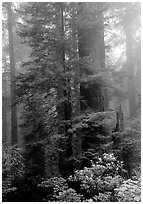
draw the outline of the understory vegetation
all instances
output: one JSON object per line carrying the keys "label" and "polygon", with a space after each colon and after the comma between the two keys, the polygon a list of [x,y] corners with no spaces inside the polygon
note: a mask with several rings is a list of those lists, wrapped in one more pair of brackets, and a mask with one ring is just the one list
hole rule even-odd
{"label": "understory vegetation", "polygon": [[[42,177],[41,174],[43,170],[39,165],[41,157],[37,157],[37,165],[28,164],[25,163],[26,161],[25,153],[22,151],[27,151],[27,149],[23,150],[15,147],[11,148],[11,150],[7,147],[3,148],[3,200],[6,201],[16,202],[17,200],[20,202],[28,202],[26,201],[35,202],[33,201],[42,202],[118,202],[126,200],[127,201],[141,201],[140,192],[140,161],[141,157],[140,152],[139,145],[136,139],[137,134],[139,137],[139,131],[138,133],[134,130],[128,130],[122,133],[122,140],[120,143],[121,138],[120,133],[115,133],[119,135],[116,138],[117,142],[114,143],[114,151],[109,153],[105,152],[104,148],[98,152],[93,149],[89,149],[81,156],[83,163],[86,166],[79,170],[75,170],[72,175],[65,177],[57,176],[49,178],[50,177]],[[129,191],[129,195],[125,196],[130,186],[123,183],[131,179],[133,182],[137,182],[139,183],[132,192]],[[126,193],[122,189],[122,185],[124,184],[124,189],[126,186]],[[130,193],[134,194],[133,195],[131,200],[130,194]],[[131,134],[136,137],[130,138]]]}

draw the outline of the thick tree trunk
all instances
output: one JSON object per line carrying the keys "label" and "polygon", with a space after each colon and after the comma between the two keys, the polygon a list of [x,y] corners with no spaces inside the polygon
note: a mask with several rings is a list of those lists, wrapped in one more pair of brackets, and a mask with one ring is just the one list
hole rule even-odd
{"label": "thick tree trunk", "polygon": [[[85,26],[80,26],[78,29],[78,34],[79,54],[79,58],[84,59],[87,57],[92,57],[94,61],[95,71],[98,69],[105,68],[105,58],[104,37],[104,24],[103,19],[100,19],[100,21],[97,26],[96,24],[89,28]],[[88,108],[88,107],[94,110],[95,111],[104,111],[105,107],[103,106],[105,105],[104,96],[103,90],[96,83],[96,82],[92,85],[88,85],[88,89],[87,86],[88,81],[87,83],[82,82],[80,86],[81,103],[81,110],[84,110]],[[79,8],[78,16],[85,18],[84,17],[87,11],[89,12],[92,6],[93,8],[93,5],[96,13],[98,10],[98,3],[95,4],[82,2],[83,3],[79,3]],[[80,73],[81,77],[84,71],[87,75],[93,75],[94,71],[89,70],[88,67],[83,71],[81,68]],[[98,17],[102,16],[100,15],[97,12]],[[95,21],[97,17],[95,14]],[[85,102],[82,101],[83,98]],[[98,27],[99,24],[99,29]],[[86,106],[85,104],[86,101]]]}
{"label": "thick tree trunk", "polygon": [[9,44],[9,48],[10,64],[10,70],[11,86],[11,127],[12,141],[12,145],[17,144],[18,140],[17,135],[17,112],[16,99],[15,92],[16,88],[15,79],[15,66],[14,49],[13,36],[12,19],[12,15],[11,2],[7,3],[7,7],[8,21],[8,30]]}
{"label": "thick tree trunk", "polygon": [[130,118],[136,117],[136,103],[135,90],[134,73],[133,61],[132,50],[132,29],[130,12],[127,8],[124,24],[124,26],[126,37],[126,59],[127,75],[127,80],[128,92],[129,106],[129,110]]}

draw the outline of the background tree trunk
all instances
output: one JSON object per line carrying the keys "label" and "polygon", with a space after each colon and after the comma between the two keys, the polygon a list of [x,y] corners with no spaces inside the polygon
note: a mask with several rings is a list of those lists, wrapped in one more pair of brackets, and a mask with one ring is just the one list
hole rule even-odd
{"label": "background tree trunk", "polygon": [[12,12],[11,3],[9,3],[11,2],[7,3],[7,7],[8,21],[8,29],[9,45],[9,49],[10,65],[10,70],[11,86],[11,127],[12,141],[12,145],[17,144],[18,140],[17,135],[17,114],[16,97],[15,92],[16,88],[15,79],[15,64],[14,51],[13,34],[12,16]]}
{"label": "background tree trunk", "polygon": [[7,143],[7,99],[8,98],[4,97],[2,99],[2,143],[5,144]]}
{"label": "background tree trunk", "polygon": [[[99,42],[100,52],[99,56],[101,57],[99,57],[100,61],[100,66],[102,71],[106,73],[105,55],[105,49],[104,34],[104,17],[103,13],[104,7],[104,3],[102,2],[98,3],[97,2],[97,7],[99,14],[99,25],[100,23],[99,35],[96,37],[98,37],[97,42]],[[102,92],[104,99],[104,106],[105,110],[107,110],[109,105],[108,97],[107,92],[106,86],[105,88],[103,88]]]}
{"label": "background tree trunk", "polygon": [[131,15],[130,11],[127,7],[126,11],[124,23],[124,27],[126,36],[126,59],[127,77],[127,85],[128,89],[129,107],[129,112],[130,118],[135,117],[136,117],[136,103],[135,90],[134,73],[133,57],[132,54],[132,30]]}

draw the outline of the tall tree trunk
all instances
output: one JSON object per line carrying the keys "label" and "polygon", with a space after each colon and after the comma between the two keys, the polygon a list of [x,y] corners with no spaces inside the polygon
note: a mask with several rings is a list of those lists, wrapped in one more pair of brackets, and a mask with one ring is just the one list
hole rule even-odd
{"label": "tall tree trunk", "polygon": [[[59,120],[69,120],[71,117],[71,113],[70,90],[70,80],[65,77],[65,75],[63,78],[63,72],[64,74],[68,71],[69,71],[65,64],[65,47],[64,43],[65,33],[64,16],[64,6],[62,2],[58,3],[57,2],[57,6],[59,13],[59,24],[60,36],[61,40],[60,41],[58,46],[57,44],[58,49],[57,53],[58,57],[58,61],[60,69],[60,72],[58,76],[58,83],[57,87],[58,97],[59,100],[64,99],[64,101],[65,102],[61,103],[60,108],[58,112],[59,112]],[[63,131],[66,131],[66,126],[65,124],[65,130]]]}
{"label": "tall tree trunk", "polygon": [[[72,156],[72,134],[68,133],[68,129],[72,126],[69,123],[69,121],[71,117],[71,99],[70,81],[70,79],[66,77],[63,79],[64,91],[64,96],[65,100],[64,104],[64,108],[65,118],[64,116],[65,122],[65,135],[67,139],[66,144],[66,148],[65,146],[66,152],[66,157],[68,158]],[[61,36],[63,40],[62,45],[62,60],[63,70],[65,74],[68,70],[69,71],[68,67],[66,67],[65,57],[66,53],[64,40],[65,38],[65,33],[64,16],[64,10],[63,3],[61,3]],[[71,173],[73,168],[72,163],[71,162],[70,169],[68,164],[67,166],[67,175]]]}
{"label": "tall tree trunk", "polygon": [[[64,3],[62,2],[58,2],[57,4],[57,8],[59,12],[59,23],[60,37],[60,41],[58,47],[58,57],[59,65],[61,68],[60,75],[59,73],[58,80],[58,84],[57,89],[59,100],[62,100],[62,102],[59,107],[60,107],[58,113],[59,117],[58,117],[61,128],[59,128],[59,134],[61,134],[65,135],[65,141],[61,144],[60,145],[64,151],[59,154],[59,167],[61,175],[65,175],[66,173],[68,176],[69,171],[67,163],[65,162],[65,158],[70,158],[68,157],[72,156],[72,135],[68,133],[68,130],[70,127],[69,123],[68,123],[71,117],[71,98],[70,81],[66,76],[66,72],[69,71],[67,67],[66,66],[65,58],[66,54],[65,45],[64,38],[65,40],[65,28]],[[72,170],[72,169],[73,168],[69,169]]]}
{"label": "tall tree trunk", "polygon": [[[6,69],[5,70],[2,77],[2,87],[3,85],[2,92],[2,144],[4,144],[8,142],[7,133],[7,111],[8,105],[7,90],[7,84],[6,73]],[[6,67],[6,59],[4,63],[5,64],[4,66]]]}
{"label": "tall tree trunk", "polygon": [[[98,39],[97,41],[101,44],[99,45],[100,49],[100,66],[102,71],[105,72],[106,72],[105,57],[105,49],[104,34],[104,17],[103,13],[104,7],[104,3],[102,2],[98,3],[97,2],[97,6],[99,14],[99,22],[100,26]],[[104,99],[104,106],[105,110],[107,110],[109,105],[108,96],[106,87],[104,87],[102,91],[102,92]]]}
{"label": "tall tree trunk", "polygon": [[[64,82],[63,81],[64,89],[64,96],[66,100],[64,104],[65,116],[65,120],[69,120],[71,117],[71,109],[70,94],[70,82],[69,77],[67,80],[66,76],[63,80]],[[62,64],[64,73],[67,73],[65,72],[69,71],[65,64],[65,46],[64,41],[65,35],[64,16],[64,12],[63,3],[61,3],[61,30],[62,46],[62,50],[61,48],[62,55],[61,60],[62,58]],[[66,129],[69,127],[65,127]]]}
{"label": "tall tree trunk", "polygon": [[131,15],[130,11],[127,7],[124,22],[124,26],[126,37],[126,58],[127,76],[127,82],[128,90],[129,108],[129,112],[130,118],[136,117],[136,103],[135,90],[134,73],[133,57],[132,54],[132,30]]}
{"label": "tall tree trunk", "polygon": [[58,66],[59,70],[57,78],[58,83],[57,84],[57,95],[59,103],[57,108],[59,124],[60,124],[58,132],[59,134],[63,134],[65,131],[65,127],[63,123],[63,122],[65,119],[65,111],[64,107],[63,102],[61,102],[63,98],[65,93],[63,88],[64,86],[62,74],[64,70],[65,56],[65,51],[62,40],[63,40],[63,12],[61,3],[58,2],[57,5],[57,10],[59,18],[58,21],[58,25],[57,25],[60,32],[60,36],[61,42],[58,42],[57,47],[57,56]]}
{"label": "tall tree trunk", "polygon": [[[103,27],[102,32],[102,37],[99,35],[101,35],[100,31],[98,34],[97,30],[101,29],[101,22],[99,22],[99,29],[96,24],[89,28],[85,26],[80,26],[78,29],[78,34],[79,54],[79,58],[84,59],[89,56],[93,56],[93,60],[95,61],[95,72],[96,70],[97,69],[101,69],[101,65],[105,67],[105,56],[105,50],[103,45],[104,43],[104,25]],[[94,110],[95,111],[104,111],[105,107],[104,106],[104,96],[101,89],[96,82],[92,85],[87,87],[87,83],[81,83],[80,87],[81,101],[81,109],[83,110],[87,108],[88,107]],[[80,2],[79,5],[79,9],[78,16],[83,17],[83,19],[85,15],[87,11],[88,11],[94,7],[95,11],[96,12],[98,12],[98,6],[96,6],[100,3],[95,3],[88,2],[90,3],[84,2]],[[89,75],[93,75],[94,71],[89,70],[88,67],[87,68],[84,72]],[[84,71],[80,70],[80,75],[82,75]],[[82,102],[82,98],[85,100],[86,104]],[[101,43],[101,38],[102,40],[102,46]],[[95,19],[97,18],[95,14]],[[95,13],[96,14],[99,15],[98,13]]]}
{"label": "tall tree trunk", "polygon": [[15,64],[14,51],[13,34],[12,16],[12,12],[11,3],[9,3],[11,2],[7,3],[7,7],[8,21],[8,30],[9,44],[9,48],[10,64],[10,70],[11,86],[11,127],[12,141],[12,145],[17,144],[18,140],[17,135],[17,114],[16,97],[15,92],[16,88],[15,79]]}

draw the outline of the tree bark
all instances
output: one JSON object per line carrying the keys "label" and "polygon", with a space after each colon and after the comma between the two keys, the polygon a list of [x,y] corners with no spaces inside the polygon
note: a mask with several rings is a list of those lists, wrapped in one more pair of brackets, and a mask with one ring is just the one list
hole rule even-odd
{"label": "tree bark", "polygon": [[127,77],[127,84],[128,90],[129,108],[129,112],[130,118],[136,117],[136,104],[135,89],[134,72],[133,60],[132,51],[132,29],[131,16],[130,11],[127,7],[124,22],[124,26],[126,37],[126,59]]}
{"label": "tree bark", "polygon": [[[87,57],[93,56],[92,57],[94,61],[95,71],[98,69],[105,68],[105,57],[104,36],[104,22],[102,18],[98,23],[98,25],[96,24],[89,28],[85,26],[80,26],[78,29],[78,36],[79,54],[79,58],[84,59]],[[84,110],[88,108],[88,107],[95,111],[104,111],[105,107],[104,95],[102,88],[100,88],[96,82],[95,80],[95,83],[87,87],[87,83],[82,82],[80,85],[80,90],[81,100],[80,104],[81,106],[81,110]],[[98,9],[99,3],[94,3],[93,5],[90,1],[90,3],[81,2],[83,3],[79,3],[79,10],[78,15],[84,18],[84,16],[88,9],[93,9],[90,7],[94,6],[95,10],[95,12],[98,12],[99,8]],[[82,76],[83,72],[84,72],[88,75],[93,75],[94,71],[89,70],[88,67],[84,70],[80,69],[80,75]],[[99,20],[102,14],[94,13],[98,15],[98,19],[95,14],[95,20]],[[82,102],[82,99],[84,99],[86,103]]]}
{"label": "tree bark", "polygon": [[11,86],[11,127],[12,141],[12,145],[17,144],[18,140],[17,135],[17,113],[16,98],[15,91],[16,91],[15,74],[15,62],[14,51],[13,34],[12,16],[12,13],[11,2],[7,3],[7,7],[8,21],[8,31],[9,45],[9,49],[10,65],[10,70]]}

